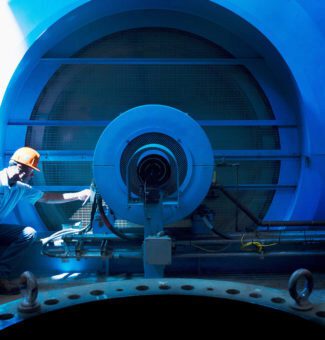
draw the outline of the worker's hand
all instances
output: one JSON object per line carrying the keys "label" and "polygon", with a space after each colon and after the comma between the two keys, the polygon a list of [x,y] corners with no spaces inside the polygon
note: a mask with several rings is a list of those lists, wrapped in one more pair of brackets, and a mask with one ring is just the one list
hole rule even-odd
{"label": "worker's hand", "polygon": [[85,189],[77,193],[78,200],[80,200],[84,202],[88,201],[88,198],[89,200],[91,194],[91,190],[89,189]]}

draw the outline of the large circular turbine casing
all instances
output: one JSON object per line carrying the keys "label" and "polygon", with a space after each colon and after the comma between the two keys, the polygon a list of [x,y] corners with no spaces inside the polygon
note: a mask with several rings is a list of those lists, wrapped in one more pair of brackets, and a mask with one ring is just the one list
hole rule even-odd
{"label": "large circular turbine casing", "polygon": [[214,165],[213,151],[205,133],[198,123],[185,113],[172,107],[160,105],[144,105],[129,110],[120,115],[107,126],[101,135],[95,148],[93,164],[93,172],[97,190],[118,217],[143,225],[145,221],[145,212],[142,204],[129,204],[128,199],[127,176],[127,167],[131,158],[138,150],[146,145],[160,145],[170,151],[175,157],[179,174],[179,185],[178,189],[179,197],[178,204],[164,204],[162,211],[163,224],[173,223],[189,215],[202,201],[206,195],[211,184]]}

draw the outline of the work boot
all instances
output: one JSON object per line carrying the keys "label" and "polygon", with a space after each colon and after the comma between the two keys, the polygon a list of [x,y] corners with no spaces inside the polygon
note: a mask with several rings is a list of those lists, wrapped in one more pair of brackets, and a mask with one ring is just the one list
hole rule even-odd
{"label": "work boot", "polygon": [[18,285],[12,282],[7,279],[0,279],[0,295],[15,295],[20,293],[20,289]]}

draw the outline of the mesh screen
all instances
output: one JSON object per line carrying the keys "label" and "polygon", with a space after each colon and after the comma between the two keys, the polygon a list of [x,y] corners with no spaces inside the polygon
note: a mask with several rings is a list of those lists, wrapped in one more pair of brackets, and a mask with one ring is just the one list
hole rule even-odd
{"label": "mesh screen", "polygon": [[[237,231],[249,231],[254,230],[255,226],[253,222],[226,197],[220,192],[219,192],[217,197],[212,200],[205,200],[204,204],[215,212],[215,217],[213,223],[217,230],[226,233]],[[230,192],[242,203],[256,215],[260,218],[264,217],[273,198],[275,191],[273,190],[249,190],[241,191],[231,190]]]}
{"label": "mesh screen", "polygon": [[[36,126],[28,128],[27,137],[27,144],[39,150],[94,150],[97,142],[105,127],[42,127]],[[278,133],[278,129],[274,127],[203,127],[209,139],[213,149],[230,150],[250,149],[257,150],[263,150],[280,149],[280,145]]]}
{"label": "mesh screen", "polygon": [[88,186],[91,182],[93,177],[92,172],[92,162],[56,162],[42,161],[42,171],[35,174],[31,182],[32,185],[43,186],[47,185],[51,186]]}
{"label": "mesh screen", "polygon": [[[270,105],[261,88],[244,66],[199,65],[66,65],[60,67],[41,92],[30,118],[36,120],[110,120],[127,110],[140,105],[151,104],[169,105],[187,113],[196,120],[259,120],[274,119]],[[94,42],[78,52],[74,57],[163,58],[232,58],[231,54],[219,46],[201,37],[186,32],[170,29],[144,28],[116,33]],[[104,127],[84,127],[70,126],[48,127],[37,126],[28,128],[25,144],[40,150],[93,150]],[[277,127],[204,127],[214,149],[280,149],[280,144]],[[280,161],[239,161],[240,165],[224,166],[217,165],[218,182],[225,184],[255,184],[277,184]],[[43,162],[43,174],[33,180],[35,185],[89,185],[92,175],[91,162]],[[37,205],[37,209],[48,227],[53,230],[59,225],[81,219],[85,222],[90,208],[77,202],[63,205]],[[221,196],[207,203],[216,211],[216,223],[222,227],[233,229],[240,221],[241,229],[249,224],[245,217],[237,214],[233,204]],[[262,217],[270,205],[274,192],[257,190],[240,192],[240,198],[255,212]],[[51,50],[47,56],[55,56],[55,50]]]}
{"label": "mesh screen", "polygon": [[114,118],[119,114],[133,107],[146,104],[156,104],[169,105],[179,109],[189,114],[195,119],[274,119],[270,107],[257,83],[243,66],[201,65],[68,65],[61,66],[48,83],[42,92],[32,114],[32,119],[74,120],[109,120]]}
{"label": "mesh screen", "polygon": [[217,182],[226,185],[231,185],[256,184],[277,184],[280,168],[280,161],[254,161],[232,160],[230,159],[225,162],[216,162],[216,178]]}
{"label": "mesh screen", "polygon": [[63,224],[73,224],[81,221],[83,227],[87,225],[90,221],[91,205],[90,203],[85,204],[85,206],[82,206],[82,202],[76,201],[74,202],[70,202],[66,204],[57,204],[53,205],[49,204],[36,203],[36,208],[40,216],[49,230],[60,230]]}
{"label": "mesh screen", "polygon": [[[123,58],[129,58],[131,57],[138,58],[213,58],[223,57],[232,58],[231,54],[223,48],[200,36],[195,35],[189,32],[168,28],[151,27],[149,28],[140,28],[117,32],[93,42],[78,51],[74,57],[101,58],[105,57],[110,58],[114,57]],[[55,49],[48,52],[46,57],[57,56]]]}

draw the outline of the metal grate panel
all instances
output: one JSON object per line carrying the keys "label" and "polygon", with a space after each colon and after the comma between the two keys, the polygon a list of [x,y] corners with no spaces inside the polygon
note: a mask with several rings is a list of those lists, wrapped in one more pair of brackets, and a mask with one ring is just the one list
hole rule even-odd
{"label": "metal grate panel", "polygon": [[172,106],[189,114],[195,119],[274,119],[270,106],[259,86],[254,79],[243,66],[201,65],[68,65],[61,66],[48,83],[42,92],[32,114],[30,119],[74,120],[94,120],[113,119],[119,114],[133,107],[146,104],[159,104]]}
{"label": "metal grate panel", "polygon": [[[31,115],[31,120],[76,120],[80,121],[111,120],[123,112],[136,106],[147,104],[159,104],[172,106],[187,113],[196,120],[274,120],[274,116],[270,105],[260,86],[244,66],[224,65],[88,65],[62,65],[49,81],[41,93]],[[94,42],[82,49],[72,57],[81,58],[234,58],[225,49],[203,38],[183,31],[161,28],[144,28],[116,33]],[[26,144],[41,150],[93,150],[104,127],[89,127],[64,126],[52,127],[34,126],[27,129]],[[265,150],[280,149],[280,142],[277,128],[257,126],[211,127],[204,127],[214,149],[234,150]],[[232,167],[222,167],[217,161],[217,180],[226,184],[246,183],[267,184],[276,184],[278,181],[280,161],[240,161],[240,165]],[[91,162],[44,162],[42,176],[33,180],[36,185],[89,185],[91,176]],[[87,208],[77,202],[64,205],[37,205],[37,209],[45,222],[52,229],[61,224],[80,219],[87,220]],[[237,214],[234,206],[224,198],[220,197],[207,203],[216,210],[216,223],[229,229],[237,227],[244,228],[250,225],[242,216]],[[255,190],[240,192],[240,199],[259,215],[263,217],[273,199],[274,191]],[[45,57],[56,57],[55,49],[48,53]]]}
{"label": "metal grate panel", "polygon": [[[253,222],[226,197],[220,192],[219,192],[217,197],[212,200],[205,200],[204,204],[205,204],[215,212],[215,218],[213,224],[217,230],[226,233],[237,231],[242,232],[255,230],[255,226]],[[268,210],[268,208],[272,201],[275,191],[273,190],[253,190],[241,191],[231,190],[232,194],[238,198],[240,202],[246,206],[257,216],[262,219],[263,219]]]}
{"label": "metal grate panel", "polygon": [[42,163],[41,161],[42,171],[35,174],[33,178],[31,183],[32,185],[41,186],[89,186],[91,182],[93,177],[92,172],[92,162],[53,162],[43,161]]}

